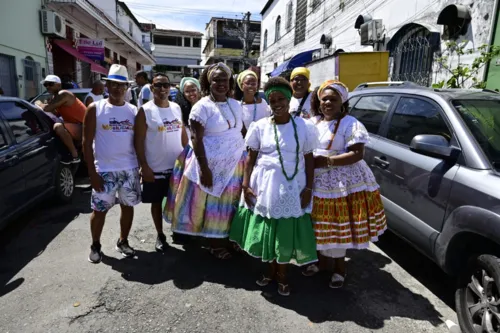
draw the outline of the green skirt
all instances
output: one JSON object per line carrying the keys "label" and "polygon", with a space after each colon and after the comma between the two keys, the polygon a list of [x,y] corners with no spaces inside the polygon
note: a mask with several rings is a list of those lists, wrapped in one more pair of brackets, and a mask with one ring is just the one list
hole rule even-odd
{"label": "green skirt", "polygon": [[298,218],[290,218],[272,219],[256,215],[250,210],[243,207],[240,207],[234,217],[232,223],[230,233],[230,240],[238,244],[245,252],[254,257],[261,258],[263,262],[271,262],[275,261],[281,264],[286,264],[290,263],[301,266],[317,261],[316,242],[310,215],[306,214]]}

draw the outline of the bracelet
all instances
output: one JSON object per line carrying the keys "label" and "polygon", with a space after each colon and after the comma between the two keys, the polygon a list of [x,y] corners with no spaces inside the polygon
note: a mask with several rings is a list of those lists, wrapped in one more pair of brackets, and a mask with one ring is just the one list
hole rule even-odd
{"label": "bracelet", "polygon": [[332,167],[334,166],[334,159],[333,159],[329,157],[328,159],[327,166],[331,168]]}

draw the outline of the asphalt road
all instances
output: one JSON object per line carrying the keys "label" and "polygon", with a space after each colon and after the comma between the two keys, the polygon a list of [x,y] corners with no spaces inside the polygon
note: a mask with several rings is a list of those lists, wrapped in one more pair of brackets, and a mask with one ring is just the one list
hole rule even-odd
{"label": "asphalt road", "polygon": [[276,294],[276,285],[262,289],[253,283],[263,267],[257,260],[241,255],[227,261],[218,261],[199,248],[174,246],[164,255],[154,252],[155,233],[149,214],[149,206],[143,205],[137,206],[130,243],[138,251],[135,259],[124,259],[114,249],[119,229],[119,208],[115,207],[109,213],[102,240],[105,257],[101,264],[93,265],[87,261],[90,242],[89,219],[89,194],[79,189],[73,205],[60,207],[46,203],[27,213],[0,235],[0,332],[220,332],[274,332],[329,332],[390,332],[399,333],[448,332],[444,320],[456,321],[453,305],[453,281],[447,277],[431,262],[393,235],[388,232],[379,244],[368,250],[349,252],[348,277],[344,289],[332,290],[327,287],[328,276],[302,277],[298,268],[291,271],[292,295],[287,299]]}

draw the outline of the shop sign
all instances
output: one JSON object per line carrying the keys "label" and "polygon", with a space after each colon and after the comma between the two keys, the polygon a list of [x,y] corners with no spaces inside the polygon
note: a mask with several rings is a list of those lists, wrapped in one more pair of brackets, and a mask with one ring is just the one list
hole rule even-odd
{"label": "shop sign", "polygon": [[77,48],[78,52],[93,60],[103,61],[105,57],[105,51],[104,40],[100,39],[77,38]]}

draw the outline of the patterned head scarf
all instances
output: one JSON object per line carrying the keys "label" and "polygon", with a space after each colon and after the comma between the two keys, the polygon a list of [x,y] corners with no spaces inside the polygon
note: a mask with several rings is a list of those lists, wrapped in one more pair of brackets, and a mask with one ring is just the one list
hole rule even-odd
{"label": "patterned head scarf", "polygon": [[243,81],[245,78],[245,77],[249,75],[255,77],[257,80],[258,82],[258,77],[256,73],[251,70],[245,70],[238,75],[237,79],[237,83],[240,89],[243,90]]}
{"label": "patterned head scarf", "polygon": [[319,88],[318,91],[318,98],[322,98],[320,97],[324,90],[328,88],[331,89],[335,90],[339,95],[341,97],[342,103],[345,103],[348,99],[348,91],[349,91],[347,86],[341,82],[337,80],[328,80],[324,82],[323,82]]}
{"label": "patterned head scarf", "polygon": [[221,70],[225,72],[228,76],[230,79],[232,75],[232,70],[225,64],[221,62],[214,64],[209,67],[207,73],[208,80],[211,81],[212,77],[215,73],[217,70]]}
{"label": "patterned head scarf", "polygon": [[197,87],[198,91],[202,91],[201,90],[200,82],[196,79],[192,77],[183,77],[180,83],[180,90],[183,94],[184,93],[184,89],[186,84],[192,83]]}
{"label": "patterned head scarf", "polygon": [[296,76],[301,75],[305,76],[309,81],[310,77],[310,72],[308,68],[302,67],[296,67],[292,72],[290,78],[290,80],[293,80]]}

